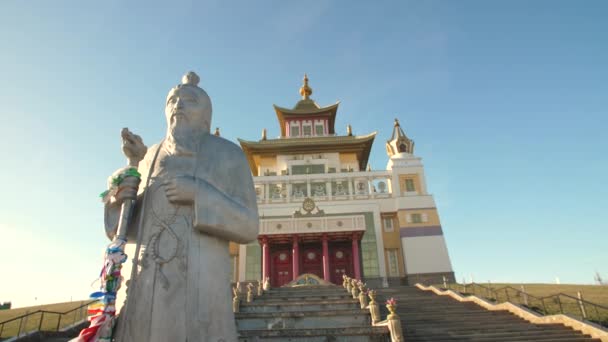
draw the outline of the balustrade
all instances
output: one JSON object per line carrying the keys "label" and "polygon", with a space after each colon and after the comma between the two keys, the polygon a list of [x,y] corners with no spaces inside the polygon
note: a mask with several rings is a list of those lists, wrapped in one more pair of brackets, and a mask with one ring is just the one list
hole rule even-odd
{"label": "balustrade", "polygon": [[309,175],[258,176],[254,180],[258,203],[277,203],[300,202],[307,196],[319,201],[383,198],[393,197],[391,181],[392,175],[390,171],[367,171],[365,172],[356,172],[334,173]]}

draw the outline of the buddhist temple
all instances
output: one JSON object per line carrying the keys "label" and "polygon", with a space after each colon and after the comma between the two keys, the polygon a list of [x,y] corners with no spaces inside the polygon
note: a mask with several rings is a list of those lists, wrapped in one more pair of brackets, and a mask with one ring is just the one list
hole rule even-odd
{"label": "buddhist temple", "polygon": [[337,133],[334,125],[340,102],[322,107],[311,98],[313,91],[305,74],[300,91],[301,98],[291,109],[274,105],[281,134],[277,139],[269,139],[265,128],[259,141],[239,140],[253,174],[260,218],[260,232],[257,243],[246,245],[231,244],[234,281],[252,281],[270,277],[271,286],[283,286],[305,272],[314,274],[327,281],[340,284],[343,274],[365,280],[369,285],[407,284],[423,281],[454,281],[454,276],[433,195],[428,194],[421,158],[414,155],[414,142],[404,132],[397,118],[393,124],[393,133],[386,143],[387,159],[386,170],[371,170],[367,162],[377,132],[354,136],[349,125],[344,136]]}

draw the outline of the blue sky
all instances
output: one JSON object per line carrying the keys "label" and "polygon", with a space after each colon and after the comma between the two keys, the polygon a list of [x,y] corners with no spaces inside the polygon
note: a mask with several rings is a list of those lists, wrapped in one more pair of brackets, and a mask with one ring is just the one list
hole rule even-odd
{"label": "blue sky", "polygon": [[163,109],[166,92],[178,82],[184,71],[196,70],[214,103],[213,127],[219,126],[225,138],[257,140],[265,127],[271,137],[280,135],[272,103],[289,108],[299,99],[298,90],[304,72],[309,74],[314,99],[323,106],[341,100],[335,130],[344,135],[348,123],[356,134],[378,133],[370,161],[373,169],[384,169],[387,161],[383,142],[390,137],[394,117],[399,118],[407,134],[416,141],[416,154],[424,160],[429,191],[435,196],[456,276],[477,281],[536,282],[591,283],[596,270],[608,279],[608,181],[607,135],[608,121],[608,4],[604,1],[444,1],[377,2],[329,1],[292,2],[280,1],[233,2],[215,1],[100,1],[1,1],[0,6],[0,131],[2,136],[0,177],[4,180],[0,209],[1,263],[0,301],[11,300],[19,306],[87,297],[98,271],[106,240],[102,231],[102,206],[96,196],[104,189],[106,177],[125,163],[120,150],[120,128],[129,127],[151,144],[161,139],[165,131]]}

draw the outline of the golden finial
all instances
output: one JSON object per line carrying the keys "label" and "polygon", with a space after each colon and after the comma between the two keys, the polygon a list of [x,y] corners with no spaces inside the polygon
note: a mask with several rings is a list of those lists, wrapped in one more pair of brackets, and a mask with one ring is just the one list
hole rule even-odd
{"label": "golden finial", "polygon": [[394,125],[395,127],[399,127],[400,126],[399,122],[397,118],[395,118],[394,121]]}
{"label": "golden finial", "polygon": [[267,131],[265,127],[262,131],[262,140],[267,140]]}
{"label": "golden finial", "polygon": [[348,136],[352,136],[352,128],[350,124],[348,124],[347,127],[347,134]]}
{"label": "golden finial", "polygon": [[309,87],[308,83],[308,79],[307,74],[305,74],[303,80],[303,86],[299,89],[300,94],[304,100],[309,99],[309,98],[312,93],[312,88]]}
{"label": "golden finial", "polygon": [[216,129],[214,135],[219,137],[220,135],[220,131],[219,127],[216,127]]}

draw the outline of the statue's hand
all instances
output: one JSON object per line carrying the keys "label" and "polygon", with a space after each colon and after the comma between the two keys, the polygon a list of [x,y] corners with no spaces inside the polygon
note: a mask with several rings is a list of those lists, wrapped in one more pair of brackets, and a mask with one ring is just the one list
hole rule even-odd
{"label": "statue's hand", "polygon": [[137,167],[139,163],[144,157],[147,151],[147,147],[143,143],[141,137],[131,132],[130,132],[128,128],[123,128],[121,132],[122,142],[122,150],[125,156],[127,157],[129,165],[132,166]]}
{"label": "statue's hand", "polygon": [[136,177],[125,177],[119,186],[117,192],[115,196],[115,200],[117,203],[121,203],[125,200],[130,199],[134,200],[137,199],[137,195],[139,183],[140,183],[140,179]]}
{"label": "statue's hand", "polygon": [[125,200],[130,199],[134,200],[137,199],[138,187],[140,183],[140,178],[128,174],[127,171],[133,168],[130,165],[117,170],[107,179],[107,186],[108,192],[104,192],[104,194],[109,193],[103,197],[104,203],[110,203],[114,205],[121,205]]}
{"label": "statue's hand", "polygon": [[171,179],[166,180],[163,184],[165,188],[165,192],[169,201],[173,203],[184,204],[190,204],[194,202],[196,188],[196,184],[194,178],[190,176],[178,176]]}

